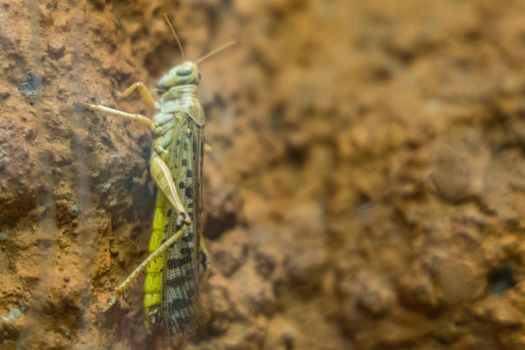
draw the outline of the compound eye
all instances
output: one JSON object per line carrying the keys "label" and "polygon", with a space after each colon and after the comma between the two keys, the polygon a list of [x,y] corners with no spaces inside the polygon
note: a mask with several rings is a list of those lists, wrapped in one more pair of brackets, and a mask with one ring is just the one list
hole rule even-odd
{"label": "compound eye", "polygon": [[180,76],[185,76],[190,75],[192,71],[191,67],[182,67],[177,70],[177,75]]}

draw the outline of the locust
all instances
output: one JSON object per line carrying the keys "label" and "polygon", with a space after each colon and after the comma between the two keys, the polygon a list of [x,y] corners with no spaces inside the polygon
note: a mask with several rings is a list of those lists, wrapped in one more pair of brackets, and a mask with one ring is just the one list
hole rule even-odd
{"label": "locust", "polygon": [[154,212],[147,258],[127,276],[121,284],[116,287],[108,307],[114,304],[145,270],[144,298],[145,327],[149,334],[162,322],[170,336],[183,337],[191,334],[196,326],[198,310],[199,285],[209,269],[209,259],[202,233],[202,180],[203,172],[205,115],[198,96],[201,77],[198,64],[235,43],[231,42],[212,51],[194,62],[186,60],[181,42],[166,14],[163,14],[168,26],[176,40],[184,62],[175,66],[160,78],[157,85],[158,101],[154,99],[152,94],[143,83],[137,82],[118,95],[124,99],[137,90],[146,104],[156,112],[152,119],[140,114],[133,114],[102,105],[86,103],[85,106],[91,110],[105,113],[136,121],[150,129],[152,134],[152,152],[150,162],[150,172],[157,189]]}

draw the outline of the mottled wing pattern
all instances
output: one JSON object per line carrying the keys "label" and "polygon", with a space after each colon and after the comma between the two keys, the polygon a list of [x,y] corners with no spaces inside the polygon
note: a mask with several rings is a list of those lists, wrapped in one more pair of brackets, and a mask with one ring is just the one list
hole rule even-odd
{"label": "mottled wing pattern", "polygon": [[[174,133],[175,142],[171,143],[169,166],[173,173],[176,186],[183,205],[192,220],[192,224],[185,228],[185,235],[169,249],[166,255],[166,262],[163,279],[162,303],[163,317],[170,335],[177,336],[191,332],[195,326],[197,307],[199,272],[198,260],[199,252],[200,221],[198,217],[201,206],[201,194],[202,158],[203,147],[202,138],[202,127],[195,124],[191,118],[183,113],[178,113]],[[164,240],[171,234],[175,234],[178,229],[176,222],[176,215],[171,206],[167,205],[165,213],[166,219],[164,227]]]}

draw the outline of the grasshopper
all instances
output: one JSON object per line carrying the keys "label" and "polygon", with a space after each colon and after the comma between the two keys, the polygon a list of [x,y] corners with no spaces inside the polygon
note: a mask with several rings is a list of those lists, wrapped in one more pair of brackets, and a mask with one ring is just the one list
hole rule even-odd
{"label": "grasshopper", "polygon": [[202,224],[200,217],[202,206],[202,175],[204,148],[204,135],[205,115],[198,97],[198,89],[201,76],[197,64],[233,44],[232,42],[212,51],[195,62],[186,61],[182,45],[166,14],[164,14],[167,23],[178,44],[184,63],[177,65],[159,79],[157,89],[160,100],[156,101],[143,83],[137,82],[118,95],[125,98],[138,89],[142,98],[149,107],[157,111],[152,120],[143,115],[129,113],[101,105],[85,104],[89,109],[110,114],[137,121],[152,131],[152,153],[150,161],[150,171],[157,190],[149,248],[149,256],[116,288],[109,304],[111,306],[138,277],[141,272],[146,270],[144,286],[144,309],[146,317],[145,325],[149,334],[162,320],[170,336],[183,337],[190,334],[195,329],[198,304],[199,283],[208,269],[209,260],[204,240],[201,236]]}

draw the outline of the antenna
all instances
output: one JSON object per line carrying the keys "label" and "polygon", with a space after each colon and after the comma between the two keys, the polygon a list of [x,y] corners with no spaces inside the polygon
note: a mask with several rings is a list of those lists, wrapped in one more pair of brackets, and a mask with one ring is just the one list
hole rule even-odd
{"label": "antenna", "polygon": [[182,45],[180,40],[177,34],[176,33],[174,28],[166,12],[163,12],[164,17],[170,30],[172,34],[175,38],[184,61],[186,60]]}
{"label": "antenna", "polygon": [[213,50],[207,54],[197,60],[195,63],[198,64],[202,62],[212,56],[227,48],[236,44],[238,42],[234,41],[232,41],[225,44],[218,48]]}

